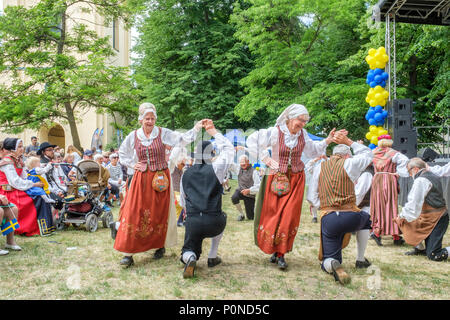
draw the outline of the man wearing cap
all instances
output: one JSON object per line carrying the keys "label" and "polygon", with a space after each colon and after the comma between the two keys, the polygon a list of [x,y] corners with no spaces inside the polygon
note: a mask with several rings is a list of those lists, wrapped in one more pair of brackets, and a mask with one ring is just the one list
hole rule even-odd
{"label": "man wearing cap", "polygon": [[[283,270],[287,268],[287,264],[284,258],[285,253],[291,252],[300,221],[305,183],[304,164],[301,159],[303,152],[309,158],[316,158],[325,154],[326,146],[331,143],[335,129],[332,130],[327,138],[321,141],[313,141],[308,135],[304,127],[309,120],[309,113],[303,105],[293,104],[284,110],[277,120],[275,127],[259,130],[250,135],[247,140],[247,146],[251,156],[256,158],[266,164],[270,170],[263,178],[255,206],[255,241],[257,245],[264,253],[271,254],[270,262],[277,263],[279,268]],[[272,152],[270,157],[269,148]]]}

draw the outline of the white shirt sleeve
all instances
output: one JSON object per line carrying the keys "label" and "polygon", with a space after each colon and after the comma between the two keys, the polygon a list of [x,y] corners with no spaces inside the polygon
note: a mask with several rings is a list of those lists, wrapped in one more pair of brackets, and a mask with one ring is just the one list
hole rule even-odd
{"label": "white shirt sleeve", "polygon": [[370,188],[372,184],[372,178],[373,178],[372,174],[368,172],[365,172],[361,174],[361,175],[357,180],[356,184],[355,185],[356,205],[358,206],[364,198],[366,194]]}
{"label": "white shirt sleeve", "polygon": [[39,175],[45,174],[50,171],[52,167],[52,163],[51,162],[47,163],[44,167],[36,167],[35,170],[36,174]]}
{"label": "white shirt sleeve", "polygon": [[182,174],[180,181],[180,206],[184,208],[186,207],[186,202],[185,195],[182,182],[183,180],[182,181],[183,177],[183,176]]}
{"label": "white shirt sleeve", "polygon": [[321,169],[321,164],[318,164],[318,165],[314,167],[313,173],[308,187],[307,196],[307,201],[314,207],[320,207],[320,201],[318,189],[318,185]]}
{"label": "white shirt sleeve", "polygon": [[430,190],[431,190],[432,186],[431,182],[427,179],[420,177],[415,179],[411,189],[408,195],[407,202],[403,208],[399,215],[400,218],[405,218],[409,223],[417,219],[421,213],[423,204],[426,196]]}
{"label": "white shirt sleeve", "polygon": [[234,148],[230,141],[224,137],[221,133],[217,133],[214,137],[219,150],[223,150],[212,164],[215,173],[218,179],[221,183],[223,182],[231,165],[232,165],[234,156]]}
{"label": "white shirt sleeve", "polygon": [[344,168],[351,180],[355,182],[361,174],[367,167],[371,163],[373,158],[373,154],[371,149],[364,145],[356,142],[353,142],[351,146],[353,150],[354,154],[352,158],[349,158],[344,161]]}
{"label": "white shirt sleeve", "polygon": [[250,187],[250,194],[252,195],[256,195],[259,191],[261,180],[261,178],[258,170],[254,169],[253,172],[252,179],[253,177],[253,186]]}
{"label": "white shirt sleeve", "polygon": [[306,130],[302,128],[305,142],[305,144],[303,152],[306,157],[313,159],[325,154],[327,146],[325,139],[324,139],[320,141],[313,141],[309,136]]}
{"label": "white shirt sleeve", "polygon": [[[34,182],[21,178],[17,173],[15,169],[13,164],[7,164],[1,167],[0,166],[0,170],[5,173],[8,182],[13,188],[24,191],[29,189],[29,188],[33,187]],[[22,171],[25,172],[25,170]]]}
{"label": "white shirt sleeve", "polygon": [[138,159],[134,148],[135,144],[135,131],[132,131],[125,139],[122,143],[119,149],[119,162],[129,168],[133,169],[134,165],[138,162]]}
{"label": "white shirt sleeve", "polygon": [[268,149],[271,145],[270,140],[271,142],[272,131],[277,132],[277,131],[272,130],[273,128],[267,129],[261,129],[253,133],[248,137],[246,142],[248,150],[250,157],[250,162],[256,162],[261,161],[270,156]]}
{"label": "white shirt sleeve", "polygon": [[450,176],[450,162],[443,166],[438,166],[440,165],[433,166],[429,166],[429,171],[436,175],[440,177],[446,177]]}
{"label": "white shirt sleeve", "polygon": [[183,147],[190,143],[192,143],[195,139],[200,131],[194,127],[194,128],[184,133],[179,132],[170,130],[166,128],[162,128],[161,137],[163,144],[168,145],[172,147],[178,146]]}
{"label": "white shirt sleeve", "polygon": [[409,160],[409,158],[400,152],[398,152],[393,156],[392,161],[394,163],[396,163],[397,167],[397,173],[402,177],[409,177],[409,174],[406,167]]}

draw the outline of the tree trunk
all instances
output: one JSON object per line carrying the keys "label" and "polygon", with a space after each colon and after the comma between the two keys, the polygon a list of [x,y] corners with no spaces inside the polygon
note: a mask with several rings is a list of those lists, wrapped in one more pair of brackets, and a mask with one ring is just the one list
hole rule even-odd
{"label": "tree trunk", "polygon": [[77,128],[75,116],[71,105],[69,102],[65,102],[64,104],[69,124],[73,141],[73,145],[79,150],[83,150],[81,146],[80,140]]}

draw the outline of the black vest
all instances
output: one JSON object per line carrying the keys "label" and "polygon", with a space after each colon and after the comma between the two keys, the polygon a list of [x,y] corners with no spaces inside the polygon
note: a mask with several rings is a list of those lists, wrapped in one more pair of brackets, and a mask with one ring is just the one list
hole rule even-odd
{"label": "black vest", "polygon": [[[238,176],[238,180],[239,190],[243,191],[242,190],[251,188],[254,184],[253,178],[253,174],[254,168],[250,165],[249,168],[245,170],[241,168],[240,169]],[[250,195],[249,193],[248,197],[255,197],[255,195]]]}
{"label": "black vest", "polygon": [[[366,206],[370,206],[370,202],[371,186],[358,206],[358,208],[362,209],[362,208]],[[372,176],[373,177],[375,173],[374,172],[373,164],[370,164],[364,171],[363,173],[367,172],[371,174]]]}
{"label": "black vest", "polygon": [[431,189],[425,198],[425,202],[432,207],[437,209],[441,208],[446,207],[445,200],[443,194],[443,189],[441,179],[430,171],[421,171],[414,177],[416,178],[420,177],[424,178],[428,180],[433,184]]}
{"label": "black vest", "polygon": [[186,207],[187,213],[222,213],[222,196],[223,188],[216,175],[213,169],[213,166],[209,164],[196,164],[187,169],[183,175],[182,184],[186,199]]}

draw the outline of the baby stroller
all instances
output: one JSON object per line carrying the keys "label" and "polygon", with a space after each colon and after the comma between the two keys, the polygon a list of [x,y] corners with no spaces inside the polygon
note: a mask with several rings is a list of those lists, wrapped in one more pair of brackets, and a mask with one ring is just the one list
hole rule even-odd
{"label": "baby stroller", "polygon": [[72,181],[68,184],[68,190],[63,207],[57,215],[55,223],[58,230],[63,230],[70,223],[77,228],[84,223],[87,231],[92,232],[96,232],[98,225],[98,219],[101,218],[104,228],[109,227],[110,222],[113,222],[113,216],[111,210],[105,206],[101,199],[104,197],[110,175],[108,170],[93,160],[82,160],[76,165],[70,165],[76,168],[76,179]]}

